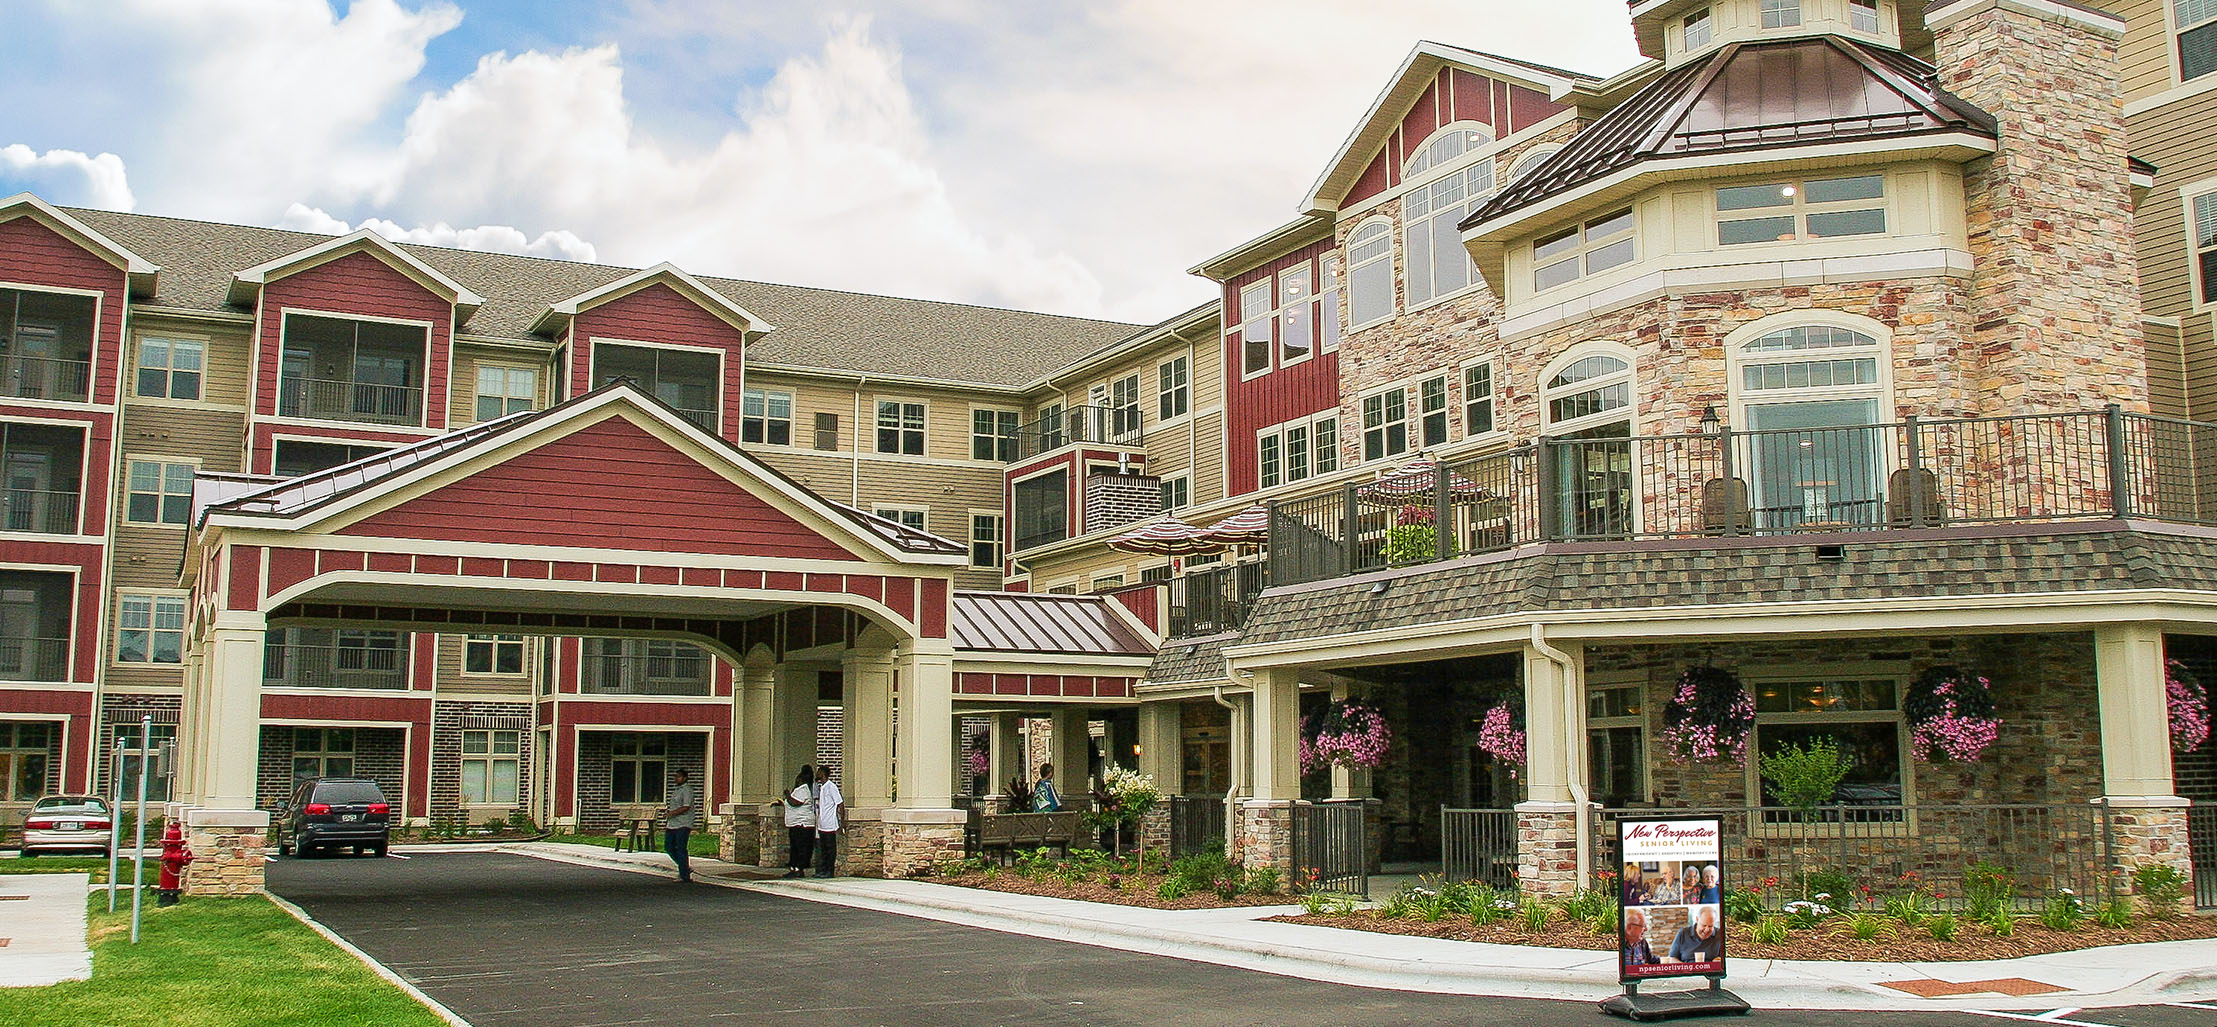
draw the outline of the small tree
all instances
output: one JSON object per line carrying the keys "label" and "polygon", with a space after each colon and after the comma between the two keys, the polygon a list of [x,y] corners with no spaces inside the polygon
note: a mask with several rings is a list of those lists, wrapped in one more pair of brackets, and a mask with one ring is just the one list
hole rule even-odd
{"label": "small tree", "polygon": [[1817,737],[1804,746],[1789,744],[1760,758],[1759,773],[1762,779],[1771,784],[1782,804],[1805,813],[1812,811],[1832,799],[1838,786],[1852,767],[1852,760],[1841,753],[1835,741],[1828,737]]}
{"label": "small tree", "polygon": [[[1122,831],[1125,825],[1134,824],[1151,811],[1160,800],[1160,795],[1152,777],[1112,765],[1105,771],[1101,785],[1094,795],[1095,809],[1086,816],[1089,824],[1110,829],[1112,833],[1112,847],[1120,855]],[[1139,864],[1144,865],[1144,835],[1137,837]]]}

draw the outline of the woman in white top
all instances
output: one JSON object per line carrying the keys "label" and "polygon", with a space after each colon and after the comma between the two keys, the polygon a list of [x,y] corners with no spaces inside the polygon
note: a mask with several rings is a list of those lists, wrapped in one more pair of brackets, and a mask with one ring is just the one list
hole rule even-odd
{"label": "woman in white top", "polygon": [[814,775],[811,767],[805,765],[800,768],[795,785],[784,798],[784,820],[789,832],[789,853],[787,878],[803,877],[812,863],[817,817],[817,798],[814,788]]}

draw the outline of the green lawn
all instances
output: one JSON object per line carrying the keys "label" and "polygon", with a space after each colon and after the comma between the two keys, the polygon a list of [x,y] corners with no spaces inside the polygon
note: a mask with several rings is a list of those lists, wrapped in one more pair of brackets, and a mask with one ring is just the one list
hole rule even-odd
{"label": "green lawn", "polygon": [[[692,857],[713,858],[718,857],[718,836],[713,832],[695,831],[689,839],[687,849]],[[619,848],[620,839],[612,835],[555,834],[544,840],[551,842],[584,844],[613,849]],[[661,843],[658,836],[653,851],[659,852]]]}
{"label": "green lawn", "polygon": [[[91,897],[90,937],[94,955],[94,978],[44,987],[0,989],[0,1022],[16,1027],[83,1027],[90,1024],[139,1024],[169,1027],[227,1027],[238,1024],[301,1024],[374,1027],[440,1027],[445,1021],[278,907],[263,899],[191,899],[165,910],[147,896],[140,945],[130,944],[128,895],[120,895],[118,913],[107,913],[104,894]],[[0,872],[13,871],[19,863],[48,864],[44,857],[29,861],[3,860]]]}
{"label": "green lawn", "polygon": [[[32,874],[89,873],[94,884],[106,883],[107,857],[71,856],[18,857],[0,859],[0,874]],[[144,863],[144,878],[147,888],[153,888],[158,880],[159,862],[148,858]],[[131,860],[120,859],[116,862],[119,880],[127,886],[133,879]],[[123,901],[127,901],[127,892],[122,894]]]}

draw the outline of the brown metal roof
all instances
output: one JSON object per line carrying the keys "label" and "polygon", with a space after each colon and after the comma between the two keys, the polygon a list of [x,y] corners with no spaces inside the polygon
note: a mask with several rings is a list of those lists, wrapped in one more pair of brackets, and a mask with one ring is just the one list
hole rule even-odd
{"label": "brown metal roof", "polygon": [[1100,596],[1005,592],[955,592],[952,601],[952,630],[955,648],[999,652],[1029,652],[1067,655],[1154,656],[1155,647],[1106,604],[1114,601]]}
{"label": "brown metal roof", "polygon": [[1992,137],[1995,131],[1992,116],[1938,87],[1933,66],[1897,51],[1830,36],[1779,41],[1727,44],[1708,59],[1670,70],[1602,117],[1463,222],[1463,228],[1497,218],[1646,160],[1965,130]]}

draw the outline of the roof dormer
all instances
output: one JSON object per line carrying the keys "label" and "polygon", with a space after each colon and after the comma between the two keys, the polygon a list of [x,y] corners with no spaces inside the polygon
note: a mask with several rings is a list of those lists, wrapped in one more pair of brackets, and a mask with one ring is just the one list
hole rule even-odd
{"label": "roof dormer", "polygon": [[373,231],[362,229],[237,272],[227,293],[230,303],[251,307],[266,284],[361,251],[375,258],[455,306],[454,323],[463,323],[484,301],[478,294]]}
{"label": "roof dormer", "polygon": [[1642,53],[1673,67],[1701,57],[1729,43],[1833,34],[1894,49],[1915,50],[1929,45],[1929,32],[1922,27],[1923,0],[1634,0],[1631,5],[1636,38]]}

